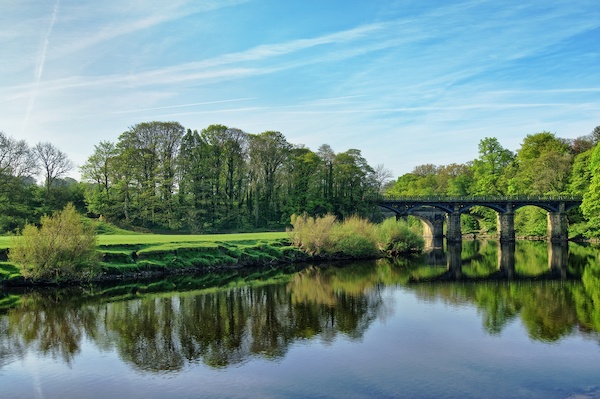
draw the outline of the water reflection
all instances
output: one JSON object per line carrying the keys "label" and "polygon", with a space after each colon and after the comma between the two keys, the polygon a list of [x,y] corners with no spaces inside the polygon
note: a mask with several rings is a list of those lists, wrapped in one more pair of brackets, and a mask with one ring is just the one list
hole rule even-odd
{"label": "water reflection", "polygon": [[432,242],[418,267],[427,267],[437,269],[437,273],[432,271],[424,276],[422,270],[415,276],[414,281],[420,281],[424,278],[431,281],[499,279],[511,280],[520,279],[555,279],[580,278],[583,270],[575,271],[569,269],[569,246],[565,243],[527,242],[520,243],[518,252],[514,243],[501,243],[495,241],[467,241],[460,243],[450,243],[444,248],[437,243]]}
{"label": "water reflection", "polygon": [[[117,287],[24,292],[20,294],[19,304],[4,310],[5,314],[0,316],[0,369],[29,351],[59,359],[68,364],[80,353],[85,338],[104,351],[116,351],[124,362],[141,372],[174,372],[199,361],[212,368],[222,368],[245,362],[256,357],[274,360],[282,358],[294,342],[317,339],[327,343],[340,336],[359,341],[375,320],[384,320],[392,314],[395,305],[393,296],[383,294],[400,286],[424,301],[441,301],[455,306],[476,305],[486,333],[499,335],[512,321],[520,319],[531,339],[544,342],[554,342],[572,334],[586,334],[596,340],[600,329],[600,263],[595,249],[581,246],[559,246],[536,243],[500,244],[490,241],[448,246],[444,253],[445,264],[440,264],[441,254],[426,254],[416,258],[353,263],[345,266],[313,266],[281,272],[275,276],[272,270],[247,272],[252,279],[240,284],[238,272],[187,277],[179,277],[153,284],[146,282],[136,288]],[[149,287],[179,287],[180,291],[151,294]],[[472,283],[433,283],[447,279],[478,280]],[[492,281],[483,281],[484,276],[503,277]],[[579,274],[580,280],[565,279]],[[538,258],[526,257],[536,253]]]}

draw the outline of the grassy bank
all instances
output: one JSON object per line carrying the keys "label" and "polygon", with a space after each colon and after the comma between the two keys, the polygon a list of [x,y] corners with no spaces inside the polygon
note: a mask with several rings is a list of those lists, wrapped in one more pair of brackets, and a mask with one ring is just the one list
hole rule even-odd
{"label": "grassy bank", "polygon": [[[314,219],[302,217],[295,218],[294,229],[286,233],[280,232],[200,235],[165,235],[137,233],[122,230],[105,223],[99,223],[96,249],[100,259],[100,265],[76,276],[37,277],[38,283],[53,279],[62,281],[87,280],[109,280],[186,273],[223,268],[282,264],[312,260],[323,260],[371,258],[417,251],[422,249],[424,241],[404,224],[390,220],[378,226],[360,218],[350,218],[339,224],[331,215],[321,218]],[[0,285],[20,285],[26,283],[27,274],[15,265],[6,261],[7,250],[14,241],[4,236],[0,240],[0,254],[4,255],[0,267]]]}
{"label": "grassy bank", "polygon": [[[100,259],[100,279],[121,278],[129,276],[168,273],[175,271],[184,272],[231,266],[249,266],[292,262],[307,256],[289,244],[286,232],[198,235],[163,235],[138,233],[120,229],[101,221],[97,226],[98,233],[97,248]],[[11,245],[11,237],[0,237],[0,282],[17,284],[22,281],[21,270],[15,265],[7,261],[6,254]]]}

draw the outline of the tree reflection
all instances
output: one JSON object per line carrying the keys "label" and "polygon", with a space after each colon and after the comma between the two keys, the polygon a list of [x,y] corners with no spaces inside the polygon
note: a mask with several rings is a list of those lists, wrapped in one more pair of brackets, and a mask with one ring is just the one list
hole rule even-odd
{"label": "tree reflection", "polygon": [[[251,272],[263,279],[260,284],[249,282],[221,288],[224,281],[214,278],[215,286],[199,291],[159,294],[138,299],[107,302],[106,292],[134,295],[124,287],[84,292],[72,290],[35,291],[23,294],[17,306],[9,309],[0,318],[0,368],[28,351],[36,351],[69,363],[80,352],[83,339],[87,338],[103,350],[115,349],[122,359],[141,372],[170,372],[183,369],[190,363],[201,362],[210,367],[221,368],[242,363],[254,357],[277,359],[285,356],[291,344],[299,340],[319,339],[328,344],[339,336],[360,340],[374,320],[386,318],[392,307],[383,295],[384,287],[402,284],[424,301],[442,301],[455,306],[476,305],[484,330],[490,334],[501,334],[508,324],[519,319],[533,340],[554,342],[578,330],[582,333],[600,331],[600,263],[594,249],[571,248],[573,255],[565,256],[564,248],[549,248],[554,254],[544,256],[545,273],[551,273],[548,269],[559,270],[558,277],[579,269],[583,274],[581,281],[564,280],[522,281],[487,281],[452,283],[413,283],[449,272],[481,275],[487,271],[491,276],[510,269],[512,260],[524,257],[522,250],[496,245],[466,243],[447,254],[445,265],[429,265],[430,256],[356,263],[342,267],[311,267],[271,280],[272,275]],[[206,286],[207,277],[202,275],[196,283],[186,276],[186,286]],[[164,286],[183,285],[184,280],[173,280]],[[564,260],[577,262],[576,267],[565,267]],[[525,248],[530,252],[537,252],[541,244]]]}
{"label": "tree reflection", "polygon": [[89,307],[81,306],[70,298],[79,298],[69,290],[49,292],[38,291],[23,295],[21,305],[9,311],[7,317],[9,335],[18,337],[19,342],[12,345],[21,346],[27,349],[34,349],[69,363],[80,350],[81,340],[84,335],[92,337],[96,336],[97,314],[95,310]]}

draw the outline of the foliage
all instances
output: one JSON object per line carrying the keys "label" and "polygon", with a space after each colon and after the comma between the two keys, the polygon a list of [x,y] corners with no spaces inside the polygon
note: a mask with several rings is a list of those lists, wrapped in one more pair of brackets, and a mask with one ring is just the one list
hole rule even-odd
{"label": "foliage", "polygon": [[[597,151],[600,138],[600,125],[592,133],[571,140],[558,137],[553,133],[547,131],[526,135],[516,154],[503,147],[496,138],[486,137],[479,142],[479,158],[461,165],[452,164],[439,166],[426,164],[415,167],[412,172],[399,177],[393,186],[385,191],[386,196],[474,195],[585,195],[581,210],[571,210],[568,214],[570,224],[580,224],[587,220],[588,231],[584,234],[591,236],[600,236],[600,177],[594,181],[596,175],[600,175],[600,169],[594,174],[594,165],[600,161],[593,162],[593,154]],[[515,229],[518,234],[533,235],[545,235],[547,231],[547,223],[546,212],[540,209],[528,210],[518,211],[515,215]],[[472,220],[463,224],[467,232],[479,227],[484,233],[496,229],[496,212],[487,208],[475,207],[469,213],[477,218],[476,222]]]}
{"label": "foliage", "polygon": [[46,216],[42,217],[40,228],[30,224],[26,225],[21,234],[15,237],[8,254],[9,260],[21,268],[24,277],[36,280],[42,279],[60,280],[70,278],[92,277],[98,263],[98,258],[96,250],[96,233],[93,226],[85,227],[73,204],[69,204],[62,211],[56,212],[50,217]]}
{"label": "foliage", "polygon": [[389,172],[382,165],[376,170],[370,167],[358,149],[352,149],[337,154],[327,145],[322,145],[317,154],[301,145],[292,146],[281,132],[272,131],[252,135],[238,129],[216,124],[201,130],[184,132],[182,126],[175,122],[148,122],[135,125],[120,136],[118,143],[101,142],[81,170],[84,179],[90,183],[86,196],[88,210],[118,224],[124,224],[157,230],[180,231],[203,233],[258,229],[272,229],[283,230],[291,215],[307,212],[314,215],[330,212],[339,217],[352,214],[374,215],[374,203],[364,199],[373,197],[389,177]]}
{"label": "foliage", "polygon": [[288,229],[288,234],[293,244],[297,247],[310,254],[325,253],[332,250],[333,246],[333,238],[332,231],[336,222],[335,216],[331,214],[313,218],[305,214],[301,216],[292,215],[291,218],[292,229]]}
{"label": "foliage", "polygon": [[409,252],[424,247],[424,241],[422,236],[409,227],[407,223],[402,220],[396,220],[393,218],[388,218],[379,225],[377,230],[378,238],[378,245],[380,250],[390,254],[396,254]]}
{"label": "foliage", "polygon": [[581,208],[584,216],[589,220],[589,224],[591,228],[591,235],[596,236],[600,236],[600,157],[600,146],[596,146],[591,155],[589,166],[592,178],[588,189],[584,194],[583,201]]}
{"label": "foliage", "polygon": [[378,225],[370,222],[366,219],[351,215],[342,222],[337,222],[335,216],[329,214],[322,217],[309,218],[306,214],[302,216],[292,215],[292,229],[288,229],[288,233],[294,245],[310,254],[321,254],[342,253],[357,257],[366,257],[384,254],[394,255],[422,250],[424,246],[424,240],[403,221],[397,221],[391,218]]}

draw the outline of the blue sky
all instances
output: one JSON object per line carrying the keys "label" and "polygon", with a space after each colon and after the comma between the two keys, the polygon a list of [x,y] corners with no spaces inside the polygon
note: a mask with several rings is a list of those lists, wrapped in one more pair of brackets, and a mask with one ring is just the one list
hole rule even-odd
{"label": "blue sky", "polygon": [[328,143],[337,153],[357,147],[372,166],[383,163],[397,175],[410,172],[415,165],[461,163],[476,158],[479,139],[496,136],[502,145],[515,151],[526,135],[546,130],[568,139],[589,133],[600,124],[600,8],[597,1],[431,1],[193,0],[92,0],[0,0],[0,132],[33,143],[50,140],[80,166],[101,140],[117,141],[119,135],[136,123],[155,120],[180,122],[184,127],[200,130],[211,124],[222,124],[252,133],[274,130],[282,132],[291,143],[303,144],[316,151],[321,144]]}

